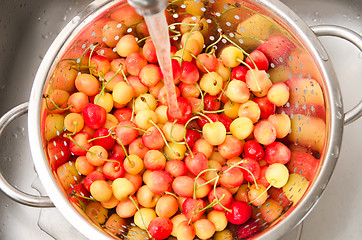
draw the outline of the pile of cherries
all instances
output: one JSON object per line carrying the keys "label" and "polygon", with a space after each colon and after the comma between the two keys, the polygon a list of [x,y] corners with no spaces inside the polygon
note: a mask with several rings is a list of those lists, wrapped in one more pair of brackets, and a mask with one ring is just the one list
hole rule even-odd
{"label": "pile of cherries", "polygon": [[[185,23],[187,31],[180,31],[180,41],[173,41],[171,50],[173,77],[176,87],[177,101],[183,116],[173,116],[168,108],[166,92],[152,39],[146,37],[140,40],[127,31],[127,26],[112,18],[104,21],[100,30],[104,39],[101,44],[92,44],[73,60],[65,59],[59,63],[51,80],[44,98],[47,113],[44,132],[50,164],[73,204],[83,209],[90,218],[110,233],[119,236],[141,234],[134,229],[141,229],[154,239],[165,239],[171,236],[181,239],[208,239],[212,237],[224,239],[231,235],[226,226],[237,226],[237,238],[250,237],[278,218],[291,203],[283,193],[282,187],[288,182],[289,171],[286,165],[291,159],[291,151],[283,141],[292,128],[289,115],[276,113],[276,108],[285,105],[289,98],[289,87],[283,82],[273,83],[266,72],[271,64],[280,64],[279,58],[286,58],[295,46],[288,38],[279,36],[272,37],[249,54],[226,36],[221,36],[227,43],[215,53],[216,42],[205,47],[204,37],[195,24]],[[139,29],[145,29],[141,22]],[[134,222],[133,227],[128,224]]]}

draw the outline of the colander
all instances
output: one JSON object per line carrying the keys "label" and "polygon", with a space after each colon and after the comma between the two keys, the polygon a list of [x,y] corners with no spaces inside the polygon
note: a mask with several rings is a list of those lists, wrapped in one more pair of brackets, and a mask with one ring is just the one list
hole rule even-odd
{"label": "colander", "polygon": [[[263,44],[271,42],[276,38],[282,38],[290,44],[279,55],[271,52],[268,58],[270,65],[268,75],[273,82],[287,82],[291,94],[288,103],[281,107],[277,108],[276,112],[288,115],[291,121],[291,130],[282,141],[288,145],[295,157],[303,154],[305,160],[289,166],[289,180],[286,186],[281,189],[280,196],[268,196],[277,200],[281,210],[279,216],[271,222],[257,207],[253,208],[253,218],[260,229],[249,237],[257,239],[278,239],[301,222],[313,208],[326,187],[335,166],[340,150],[344,126],[358,119],[362,113],[362,102],[344,114],[341,92],[330,59],[316,36],[334,36],[346,39],[362,50],[362,37],[354,32],[339,26],[319,26],[309,27],[295,14],[280,2],[273,0],[268,1],[234,0],[225,1],[211,0],[189,0],[181,1],[177,0],[170,2],[165,12],[169,24],[183,21],[197,24],[197,29],[202,33],[205,40],[204,51],[212,52],[219,57],[222,48],[229,45],[237,45],[243,49],[246,55]],[[33,86],[29,102],[13,108],[0,119],[0,134],[17,117],[28,112],[29,140],[34,163],[40,178],[49,196],[32,196],[22,192],[13,187],[0,175],[0,187],[4,193],[16,201],[30,206],[41,207],[57,207],[67,220],[89,239],[148,239],[147,233],[138,228],[130,218],[118,229],[108,229],[104,223],[100,224],[93,221],[81,207],[72,203],[67,189],[85,178],[76,172],[71,176],[70,185],[62,185],[60,178],[64,177],[62,169],[74,167],[74,161],[70,161],[56,170],[52,169],[47,148],[50,139],[45,130],[46,118],[53,113],[47,109],[47,96],[53,92],[52,84],[59,75],[59,64],[66,61],[74,61],[76,71],[87,71],[80,66],[83,53],[99,50],[98,54],[105,54],[99,47],[106,47],[114,53],[113,47],[107,45],[108,39],[103,36],[102,29],[108,29],[107,23],[110,19],[119,21],[119,26],[127,26],[123,34],[133,34],[143,44],[144,33],[139,26],[143,21],[132,22],[133,11],[125,1],[110,1],[100,0],[92,3],[66,26],[57,37],[46,54],[38,70]],[[170,29],[172,44],[179,47],[181,37],[178,33],[185,30],[180,30],[180,25],[175,24]],[[232,238],[238,239],[237,230],[241,227],[229,224],[225,231],[230,231]],[[60,135],[65,132],[62,127],[52,131]],[[290,202],[286,207],[281,199],[286,196]],[[241,226],[252,231],[253,227],[245,224]],[[110,209],[105,219],[116,211]],[[122,36],[114,36],[117,41]]]}

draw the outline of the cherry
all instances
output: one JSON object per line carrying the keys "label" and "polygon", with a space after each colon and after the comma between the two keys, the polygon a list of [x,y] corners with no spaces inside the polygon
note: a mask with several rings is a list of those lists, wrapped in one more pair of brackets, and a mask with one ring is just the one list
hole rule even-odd
{"label": "cherry", "polygon": [[69,139],[64,137],[59,136],[52,139],[48,142],[47,148],[49,159],[50,164],[52,168],[54,170],[66,162],[67,162],[71,155],[71,152],[69,148],[70,141]]}
{"label": "cherry", "polygon": [[[260,173],[260,167],[259,163],[255,160],[250,158],[247,158],[243,159],[241,164],[238,165],[242,167],[242,171],[244,175],[244,179],[249,182],[253,183],[255,178],[255,180],[257,180],[259,179]],[[245,170],[246,169],[248,170]],[[249,173],[250,172],[252,173]]]}
{"label": "cherry", "polygon": [[90,194],[86,189],[82,183],[78,183],[78,184],[71,186],[67,191],[67,193],[69,197],[69,201],[79,206],[83,206],[83,205],[88,203],[89,201],[90,200],[86,199],[90,197]]}
{"label": "cherry", "polygon": [[187,156],[184,160],[185,164],[189,171],[190,172],[195,175],[197,175],[204,170],[208,168],[208,160],[206,156],[201,152],[198,152],[192,155],[191,154]]}
{"label": "cherry", "polygon": [[113,112],[113,114],[117,119],[119,122],[128,120],[127,121],[131,120],[132,114],[132,109],[128,108],[125,107],[125,108],[118,109]]}
{"label": "cherry", "polygon": [[107,150],[111,150],[114,146],[115,142],[115,140],[110,134],[108,129],[106,128],[100,128],[96,130],[93,136],[93,141],[94,145],[98,145],[103,147]]}
{"label": "cherry", "polygon": [[99,55],[95,55],[91,57],[90,61],[90,65],[91,69],[90,70],[93,75],[98,76],[103,76],[108,72],[109,72],[111,66],[110,62],[106,57]]}
{"label": "cherry", "polygon": [[246,82],[246,73],[247,73],[249,69],[245,66],[238,66],[234,68],[233,68],[231,72],[231,77],[232,81],[234,79],[239,80],[245,82]]}
{"label": "cherry", "polygon": [[186,137],[186,143],[190,148],[191,150],[194,146],[196,141],[202,137],[202,134],[196,130],[191,129],[187,129],[186,132],[185,139]]}
{"label": "cherry", "polygon": [[260,109],[260,118],[264,119],[268,119],[269,116],[275,113],[276,109],[276,106],[269,101],[267,97],[267,96],[259,98],[254,98],[254,103],[255,101],[258,105]]}
{"label": "cherry", "polygon": [[186,175],[188,172],[188,170],[184,162],[176,159],[172,159],[166,162],[165,171],[169,173],[174,177],[176,178],[177,177]]}
{"label": "cherry", "polygon": [[159,171],[154,171],[150,172],[149,180],[146,184],[154,194],[159,195],[167,191],[170,191],[172,184],[173,179],[171,175],[167,172],[163,170],[157,170]]}
{"label": "cherry", "polygon": [[[103,173],[107,179],[112,180],[112,181],[118,178],[120,178],[124,176],[125,172],[125,170],[123,166],[123,163],[119,162],[119,160],[115,158],[109,158],[104,164],[102,168]],[[110,160],[112,161],[109,161]]]}
{"label": "cherry", "polygon": [[257,220],[253,219],[255,218],[250,218],[247,222],[243,224],[237,229],[236,234],[238,238],[239,239],[247,238],[251,237],[257,233],[261,230],[261,227]]}
{"label": "cherry", "polygon": [[192,63],[187,61],[183,61],[181,65],[181,74],[180,79],[182,82],[191,84],[195,83],[199,80],[199,76],[200,77],[198,68]]}
{"label": "cherry", "polygon": [[182,97],[178,97],[177,100],[181,114],[182,112],[181,116],[172,116],[172,113],[168,107],[167,112],[168,120],[171,122],[175,122],[173,121],[177,120],[177,123],[184,124],[191,118],[192,113],[192,109],[191,105],[186,98]]}
{"label": "cherry", "polygon": [[148,227],[148,231],[151,236],[156,239],[165,239],[169,237],[171,233],[173,228],[173,224],[169,218],[163,217],[157,217],[153,219],[152,219],[149,224]]}
{"label": "cherry", "polygon": [[230,206],[231,212],[227,211],[226,213],[226,217],[229,222],[236,225],[240,225],[246,222],[250,219],[252,212],[251,206],[247,203],[238,201],[234,201]]}
{"label": "cherry", "polygon": [[216,71],[216,70],[218,66],[218,61],[216,57],[214,55],[205,53],[202,53],[197,56],[196,64],[199,70],[204,73]]}
{"label": "cherry", "polygon": [[151,126],[142,136],[142,142],[146,148],[156,150],[163,148],[165,144],[165,142],[159,129],[158,130],[155,126]]}
{"label": "cherry", "polygon": [[221,102],[220,101],[218,98],[218,96],[214,96],[207,93],[204,97],[204,110],[209,111],[216,111],[220,109]]}
{"label": "cherry", "polygon": [[233,120],[224,114],[218,114],[218,118],[221,123],[225,126],[227,132],[231,131],[230,130],[230,126]]}
{"label": "cherry", "polygon": [[256,141],[254,140],[249,140],[245,142],[244,147],[244,156],[247,158],[255,159],[255,160],[259,161],[263,159],[264,159],[264,155],[265,155],[263,147]]}
{"label": "cherry", "polygon": [[125,152],[121,145],[120,145],[116,143],[113,147],[110,152],[110,158],[114,158],[119,160],[122,161],[125,157]]}
{"label": "cherry", "polygon": [[[267,58],[264,54],[264,53],[258,50],[253,50],[246,59],[245,62],[247,64],[253,69],[255,69],[254,62],[255,64],[259,70],[263,70],[267,71],[269,68],[269,62]],[[251,58],[252,60],[249,59]]]}
{"label": "cherry", "polygon": [[135,129],[137,128],[136,124],[130,121],[122,121],[121,123],[120,121],[115,129],[115,134],[117,138],[116,141],[121,145],[127,145],[129,144],[137,138],[138,134],[138,130]]}
{"label": "cherry", "polygon": [[287,38],[283,36],[272,36],[265,42],[258,46],[257,50],[261,51],[267,58],[270,63],[275,65],[275,67],[276,67],[286,62],[287,58],[290,54],[290,53],[295,47],[295,45]]}
{"label": "cherry", "polygon": [[84,180],[83,183],[84,186],[87,191],[90,192],[90,187],[92,183],[98,180],[105,180],[105,175],[101,172],[96,170],[87,175]]}
{"label": "cherry", "polygon": [[201,210],[205,208],[205,202],[201,199],[188,198],[183,202],[182,207],[183,213],[188,220],[192,219],[190,220],[193,222],[194,222],[200,219],[205,211],[206,210],[200,211]]}
{"label": "cherry", "polygon": [[231,159],[237,157],[242,153],[243,149],[243,147],[242,142],[233,136],[232,135],[228,135],[225,140],[222,144],[218,145],[218,151],[222,157],[226,158],[227,159]]}
{"label": "cherry", "polygon": [[206,118],[207,117],[201,116],[201,117],[197,119],[198,126],[201,128],[203,128],[206,123],[210,123],[209,119],[208,118],[209,118],[214,122],[218,122],[219,120],[219,118],[217,114],[215,113],[206,113],[204,114],[208,117]]}
{"label": "cherry", "polygon": [[244,179],[244,175],[242,169],[235,167],[224,166],[221,168],[222,174],[220,178],[220,184],[224,187],[230,189],[238,187],[243,183]]}
{"label": "cherry", "polygon": [[73,138],[71,142],[70,140],[69,147],[70,151],[75,155],[81,156],[82,155],[86,155],[88,149],[89,150],[93,145],[93,143],[88,141],[90,140],[90,134],[83,132],[85,133],[79,132],[81,133],[77,133]]}
{"label": "cherry", "polygon": [[102,127],[105,123],[107,118],[107,114],[106,110],[102,107],[98,105],[92,103],[88,103],[84,108],[82,112],[82,114],[85,124],[89,127],[93,129],[97,129]]}
{"label": "cherry", "polygon": [[220,202],[213,206],[213,210],[214,209],[218,211],[222,211],[226,210],[223,208],[228,208],[231,204],[233,200],[233,196],[230,191],[223,187],[216,187],[215,190],[211,190],[208,195],[208,199],[210,203],[214,202],[217,196],[217,198],[219,201]]}
{"label": "cherry", "polygon": [[265,150],[265,159],[269,164],[278,163],[285,164],[290,161],[291,155],[291,151],[287,146],[280,142],[274,142],[267,146],[267,147]]}

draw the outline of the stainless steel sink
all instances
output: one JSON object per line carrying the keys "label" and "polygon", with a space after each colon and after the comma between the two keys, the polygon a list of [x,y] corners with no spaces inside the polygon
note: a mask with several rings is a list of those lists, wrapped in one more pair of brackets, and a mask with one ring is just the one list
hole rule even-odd
{"label": "stainless steel sink", "polygon": [[[34,77],[41,60],[51,43],[58,33],[73,16],[91,2],[90,0],[65,0],[61,1],[53,0],[41,0],[37,1],[25,0],[0,0],[0,53],[0,75],[0,116],[13,107],[28,100]],[[360,184],[362,180],[359,157],[362,153],[360,143],[362,139],[362,123],[360,119],[345,128],[342,148],[336,168],[330,182],[314,210],[297,229],[286,235],[283,239],[328,239],[332,240],[343,239],[360,239],[362,235],[362,212]],[[24,206],[13,201],[0,192],[0,239],[37,239],[41,240],[56,239],[82,239],[78,232],[72,228],[56,209],[40,209]],[[26,116],[23,116],[12,124],[6,131],[5,135],[0,141],[0,168],[3,174],[13,185],[28,193],[37,194],[44,192],[35,172],[32,162],[28,145],[27,126]],[[300,16],[308,25],[333,24],[347,27],[362,35],[362,0],[281,0]],[[351,44],[343,40],[329,37],[322,37],[321,40],[334,64],[342,90],[345,109],[349,109],[361,100],[360,90],[362,86],[362,53]]]}

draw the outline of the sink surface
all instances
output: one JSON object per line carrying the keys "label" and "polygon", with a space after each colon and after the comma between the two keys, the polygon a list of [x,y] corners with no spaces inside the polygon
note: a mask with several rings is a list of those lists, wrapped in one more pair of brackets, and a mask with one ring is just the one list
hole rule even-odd
{"label": "sink surface", "polygon": [[[14,0],[12,1],[2,1],[0,12],[0,27],[1,31],[0,42],[0,75],[0,116],[13,107],[28,100],[36,71],[46,51],[58,33],[75,14],[92,1],[86,0],[65,0],[61,1],[53,0]],[[362,192],[359,185],[362,181],[362,175],[359,168],[362,151],[360,144],[362,136],[362,120],[357,121],[345,127],[342,146],[338,163],[327,187],[317,205],[300,226],[285,236],[283,240],[296,239],[327,239],[331,240],[344,239],[359,239],[362,235],[362,206],[359,201],[362,197]],[[0,192],[0,239],[37,239],[41,240],[56,239],[82,238],[78,232],[69,225],[56,209],[40,209],[24,206],[13,201]],[[0,168],[3,174],[13,185],[26,192],[33,194],[44,192],[35,172],[31,159],[27,133],[27,121],[26,116],[22,116],[7,128],[0,142]],[[347,27],[362,35],[362,0],[281,0],[299,15],[308,25],[333,24]],[[361,100],[361,95],[357,93],[362,87],[362,53],[350,43],[340,39],[329,37],[321,37],[320,39],[332,60],[342,91],[345,110],[350,109]]]}

